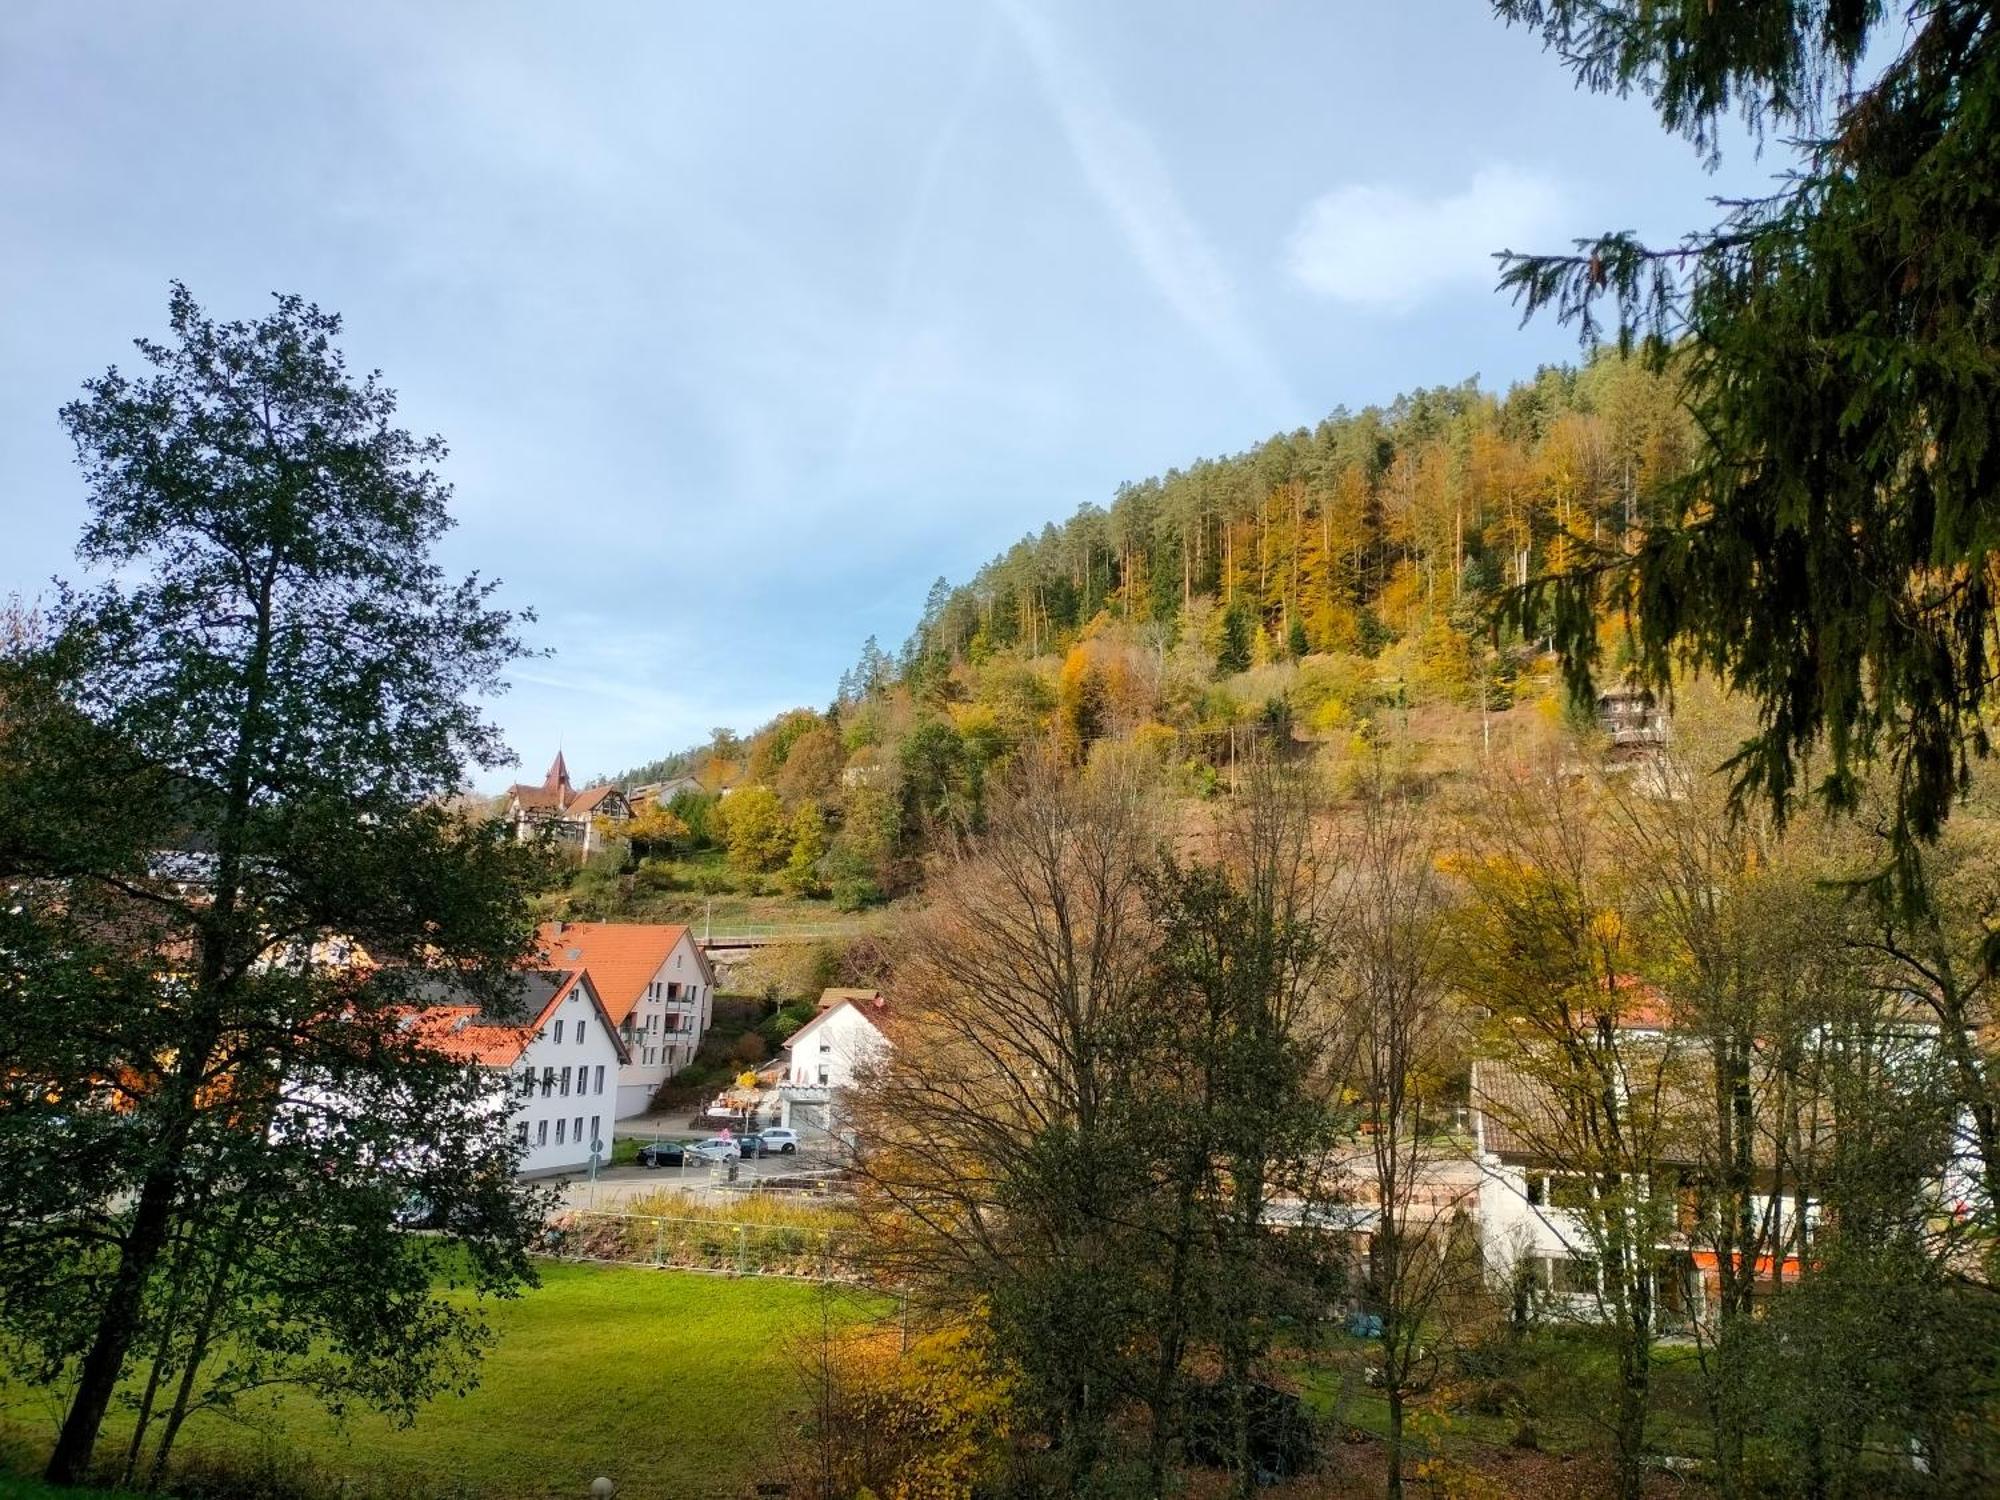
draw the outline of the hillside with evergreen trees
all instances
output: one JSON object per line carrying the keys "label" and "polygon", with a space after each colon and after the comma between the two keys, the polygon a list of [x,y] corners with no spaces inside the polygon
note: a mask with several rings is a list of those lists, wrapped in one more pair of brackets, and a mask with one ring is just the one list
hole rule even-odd
{"label": "hillside with evergreen trees", "polygon": [[1494,628],[1492,605],[1498,591],[1627,544],[1690,462],[1695,438],[1674,398],[1674,377],[1606,351],[1579,367],[1550,367],[1499,395],[1468,382],[1423,390],[1119,488],[1107,506],[1088,505],[1026,537],[957,586],[939,578],[907,643],[893,656],[871,637],[824,709],[798,708],[745,735],[731,732],[618,777],[627,786],[693,774],[703,786],[639,821],[624,882],[608,871],[583,876],[584,909],[625,909],[651,880],[659,909],[692,910],[689,894],[826,899],[853,911],[905,890],[935,835],[977,825],[987,779],[1024,745],[1052,741],[1073,760],[1119,753],[1147,758],[1192,796],[1213,792],[1253,742],[1381,754],[1388,745],[1409,765],[1450,760],[1473,735],[1483,748],[1521,703],[1561,711],[1552,662],[1538,644]]}

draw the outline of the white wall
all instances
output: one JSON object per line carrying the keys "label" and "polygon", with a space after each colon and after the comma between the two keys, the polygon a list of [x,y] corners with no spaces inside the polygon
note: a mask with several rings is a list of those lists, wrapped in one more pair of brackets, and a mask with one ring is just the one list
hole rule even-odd
{"label": "white wall", "polygon": [[796,1086],[842,1088],[852,1084],[857,1068],[877,1055],[888,1044],[880,1031],[852,1002],[844,1002],[824,1014],[809,1032],[804,1030],[792,1040],[786,1081]]}
{"label": "white wall", "polygon": [[[587,1169],[594,1120],[608,1157],[621,1073],[616,1041],[578,983],[543,1026],[512,1071],[515,1133],[525,1132],[528,1149],[519,1170],[525,1175]],[[535,1080],[531,1094],[521,1084],[529,1075]],[[554,1070],[554,1088],[546,1086],[546,1073]],[[562,1080],[566,1069],[570,1079],[565,1093]]]}
{"label": "white wall", "polygon": [[858,1068],[878,1057],[890,1045],[868,1016],[852,1002],[842,1002],[819,1018],[810,1031],[803,1029],[791,1039],[780,1097],[780,1123],[810,1139],[841,1134],[846,1124],[840,1093],[854,1083]]}
{"label": "white wall", "polygon": [[615,1114],[620,1120],[645,1112],[660,1085],[692,1061],[709,1026],[713,1004],[712,986],[705,980],[698,950],[690,933],[684,933],[647,986],[645,993],[626,1020],[626,1041],[632,1061],[620,1069]]}

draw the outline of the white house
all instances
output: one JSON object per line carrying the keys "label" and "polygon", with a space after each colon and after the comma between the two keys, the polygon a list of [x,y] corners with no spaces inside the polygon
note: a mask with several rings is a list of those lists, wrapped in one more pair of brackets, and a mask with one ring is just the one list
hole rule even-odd
{"label": "white house", "polygon": [[495,1074],[494,1104],[511,1112],[514,1137],[527,1147],[518,1171],[524,1176],[584,1170],[588,1166],[593,1142],[602,1142],[607,1159],[620,1073],[627,1051],[588,974],[581,969],[521,970],[514,978],[519,991],[510,1019],[491,1018],[478,1004],[458,1003],[449,987],[438,987],[439,1001],[413,1013],[409,1025],[423,1029],[429,1046],[480,1064]]}
{"label": "white house", "polygon": [[807,1136],[836,1134],[841,1126],[841,1094],[854,1083],[858,1071],[893,1044],[882,1026],[888,1005],[880,990],[836,989],[823,990],[816,1015],[783,1043],[787,1056],[780,1088],[780,1123]]}
{"label": "white house", "polygon": [[712,1018],[715,981],[711,966],[687,927],[674,924],[551,922],[539,929],[538,944],[543,961],[556,969],[586,968],[628,1056],[617,1073],[614,1118],[623,1119],[646,1112],[661,1083],[693,1061]]}
{"label": "white house", "polygon": [[[1479,1058],[1472,1067],[1471,1090],[1473,1127],[1481,1176],[1478,1210],[1482,1252],[1489,1274],[1498,1284],[1530,1288],[1549,1310],[1587,1318],[1602,1315],[1597,1242],[1588,1225],[1592,1188],[1559,1144],[1569,1137],[1549,1083],[1506,1061]],[[1646,1072],[1647,1102],[1628,1101],[1628,1108],[1663,1111],[1671,1123],[1660,1126],[1654,1154],[1663,1174],[1652,1190],[1671,1198],[1653,1202],[1643,1219],[1655,1237],[1642,1253],[1653,1266],[1655,1306],[1663,1327],[1704,1319],[1718,1291],[1717,1258],[1699,1238],[1701,1153],[1682,1123],[1697,1120],[1702,1103],[1699,1050],[1684,1042],[1664,1082]],[[1751,1194],[1755,1220],[1767,1226],[1767,1244],[1791,1247],[1793,1200],[1781,1190],[1773,1199],[1771,1144],[1761,1131],[1754,1147],[1757,1184]],[[1796,1278],[1801,1266],[1789,1249],[1782,1259],[1760,1254],[1755,1272],[1759,1281]],[[1657,1066],[1663,1033],[1634,1031],[1633,1067]],[[1805,1222],[1810,1229],[1818,1223],[1818,1205],[1808,1203]],[[1653,1087],[1665,1090],[1659,1099],[1649,1098]]]}

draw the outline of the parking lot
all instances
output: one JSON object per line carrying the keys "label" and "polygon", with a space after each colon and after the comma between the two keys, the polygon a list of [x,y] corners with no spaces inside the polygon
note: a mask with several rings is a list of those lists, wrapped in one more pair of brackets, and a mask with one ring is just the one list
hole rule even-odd
{"label": "parking lot", "polygon": [[[620,1210],[636,1198],[667,1189],[702,1196],[743,1192],[747,1185],[762,1179],[826,1172],[835,1164],[828,1156],[803,1151],[795,1155],[766,1157],[723,1165],[695,1164],[654,1169],[624,1165],[602,1169],[594,1183],[581,1175],[564,1184],[564,1206],[573,1209]],[[733,1185],[728,1176],[730,1165],[738,1172]]]}

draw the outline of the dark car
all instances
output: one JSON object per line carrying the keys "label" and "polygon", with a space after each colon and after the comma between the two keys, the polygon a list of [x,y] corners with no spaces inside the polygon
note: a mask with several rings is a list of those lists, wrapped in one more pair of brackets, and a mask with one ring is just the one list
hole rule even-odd
{"label": "dark car", "polygon": [[636,1162],[644,1168],[677,1167],[685,1165],[686,1153],[682,1143],[661,1141],[649,1143],[641,1147],[636,1154]]}
{"label": "dark car", "polygon": [[773,1153],[758,1133],[741,1134],[736,1139],[743,1159],[761,1158]]}

